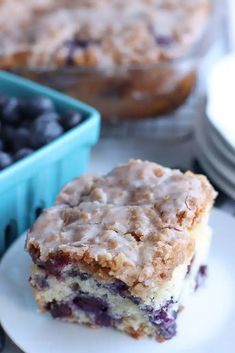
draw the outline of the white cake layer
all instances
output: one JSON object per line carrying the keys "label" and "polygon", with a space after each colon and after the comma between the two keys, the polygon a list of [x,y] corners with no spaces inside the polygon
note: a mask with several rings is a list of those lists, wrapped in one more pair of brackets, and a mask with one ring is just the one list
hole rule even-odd
{"label": "white cake layer", "polygon": [[[189,263],[185,263],[177,267],[174,272],[171,280],[159,286],[152,292],[153,296],[149,297],[144,303],[146,305],[150,305],[156,309],[160,308],[168,300],[172,297],[181,304],[183,305],[188,294],[195,286],[195,279],[200,265],[205,264],[209,248],[211,237],[211,233],[210,229],[207,225],[207,220],[205,219],[194,231],[196,246],[196,250],[193,263],[191,267],[190,274],[186,276],[186,274]],[[81,291],[89,293],[89,295],[99,297],[106,297],[111,307],[112,311],[123,316],[142,315],[142,314],[133,302],[118,295],[114,295],[102,286],[97,286],[97,282],[92,278],[84,281],[77,277],[67,277],[62,281],[57,279],[53,276],[49,276],[47,280],[49,285],[49,288],[44,289],[37,294],[39,300],[40,297],[40,302],[46,303],[54,300],[59,301],[65,301],[74,295],[72,287],[76,282],[79,286]],[[34,265],[32,271],[32,283],[34,283],[34,278],[43,273],[43,270]]]}

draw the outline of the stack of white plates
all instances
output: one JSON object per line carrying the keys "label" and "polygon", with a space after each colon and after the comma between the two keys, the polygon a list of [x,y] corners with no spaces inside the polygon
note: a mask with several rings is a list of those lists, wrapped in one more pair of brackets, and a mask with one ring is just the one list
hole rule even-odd
{"label": "stack of white plates", "polygon": [[206,115],[200,118],[196,124],[196,150],[197,158],[210,179],[223,191],[229,196],[235,199],[235,56],[229,56],[213,68],[208,80],[208,99]]}

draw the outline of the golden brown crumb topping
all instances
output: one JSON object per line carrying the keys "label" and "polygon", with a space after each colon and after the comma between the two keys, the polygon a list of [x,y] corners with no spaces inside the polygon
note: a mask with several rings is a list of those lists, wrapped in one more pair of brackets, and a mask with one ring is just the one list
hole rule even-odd
{"label": "golden brown crumb topping", "polygon": [[209,16],[211,0],[89,0],[1,0],[0,5],[0,28],[1,56],[7,60],[16,55],[21,56],[18,65],[37,67],[60,66],[69,65],[106,67],[129,64],[154,64],[162,60],[180,57],[185,55],[201,37]]}
{"label": "golden brown crumb topping", "polygon": [[36,251],[41,261],[46,261],[51,256],[57,252],[63,253],[76,263],[101,276],[111,276],[122,280],[130,286],[135,287],[135,292],[141,292],[148,284],[151,279],[156,283],[169,280],[175,268],[191,256],[194,250],[194,240],[190,235],[190,231],[200,222],[206,211],[211,208],[216,194],[206,177],[188,172],[182,173],[178,170],[172,170],[151,162],[138,160],[131,160],[127,164],[116,167],[112,172],[105,176],[101,177],[84,176],[69,183],[61,192],[57,200],[57,205],[45,211],[36,222],[32,229],[28,234],[27,245],[28,250]]}

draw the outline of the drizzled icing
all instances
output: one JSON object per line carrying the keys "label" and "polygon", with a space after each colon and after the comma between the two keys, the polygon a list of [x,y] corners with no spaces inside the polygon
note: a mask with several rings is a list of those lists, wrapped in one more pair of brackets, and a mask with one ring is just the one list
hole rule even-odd
{"label": "drizzled icing", "polygon": [[175,267],[182,263],[191,256],[194,249],[194,240],[189,233],[200,223],[205,213],[212,205],[216,194],[206,177],[188,172],[183,174],[178,170],[172,170],[147,161],[131,160],[127,164],[116,167],[112,172],[105,176],[101,177],[84,176],[71,182],[63,189],[58,197],[56,205],[42,214],[28,234],[27,245],[28,250],[32,244],[40,249],[40,261],[46,261],[50,254],[60,251],[66,252],[77,264],[84,263],[89,267],[91,263],[91,273],[97,265],[109,275],[120,279],[129,285],[147,286],[150,279],[156,283],[170,278]]}

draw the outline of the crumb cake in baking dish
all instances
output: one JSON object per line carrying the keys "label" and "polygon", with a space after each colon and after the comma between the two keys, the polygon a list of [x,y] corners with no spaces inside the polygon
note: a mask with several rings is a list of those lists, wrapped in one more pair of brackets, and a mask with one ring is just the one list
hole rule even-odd
{"label": "crumb cake in baking dish", "polygon": [[[200,37],[206,24],[211,8],[211,0],[88,0],[21,0],[0,0],[0,10],[1,16],[0,21],[1,63],[6,65],[8,59],[16,66],[44,67],[66,65],[109,67],[114,67],[118,65],[137,64],[155,64],[161,60],[182,57]],[[9,14],[14,21],[9,23]],[[16,59],[14,63],[14,54]]]}
{"label": "crumb cake in baking dish", "polygon": [[33,264],[30,282],[34,289],[35,297],[41,311],[49,311],[53,317],[94,327],[104,326],[116,328],[136,338],[143,336],[151,336],[160,341],[171,339],[176,333],[176,322],[177,316],[189,293],[197,289],[206,274],[206,261],[211,239],[211,231],[208,225],[208,219],[216,194],[206,177],[189,172],[183,173],[146,161],[132,160],[125,164],[117,167],[106,176],[83,176],[69,183],[60,193],[55,206],[44,211],[27,235],[26,247],[33,260]]}
{"label": "crumb cake in baking dish", "polygon": [[[97,108],[105,118],[113,120],[118,118],[129,119],[152,117],[170,112],[182,104],[191,92],[195,84],[198,59],[202,57],[201,47],[207,47],[209,43],[200,46],[200,50],[194,48],[204,37],[213,9],[212,0],[46,0],[0,0],[0,68],[12,69],[21,74],[74,96],[89,103]],[[186,56],[195,49],[192,56]]]}

